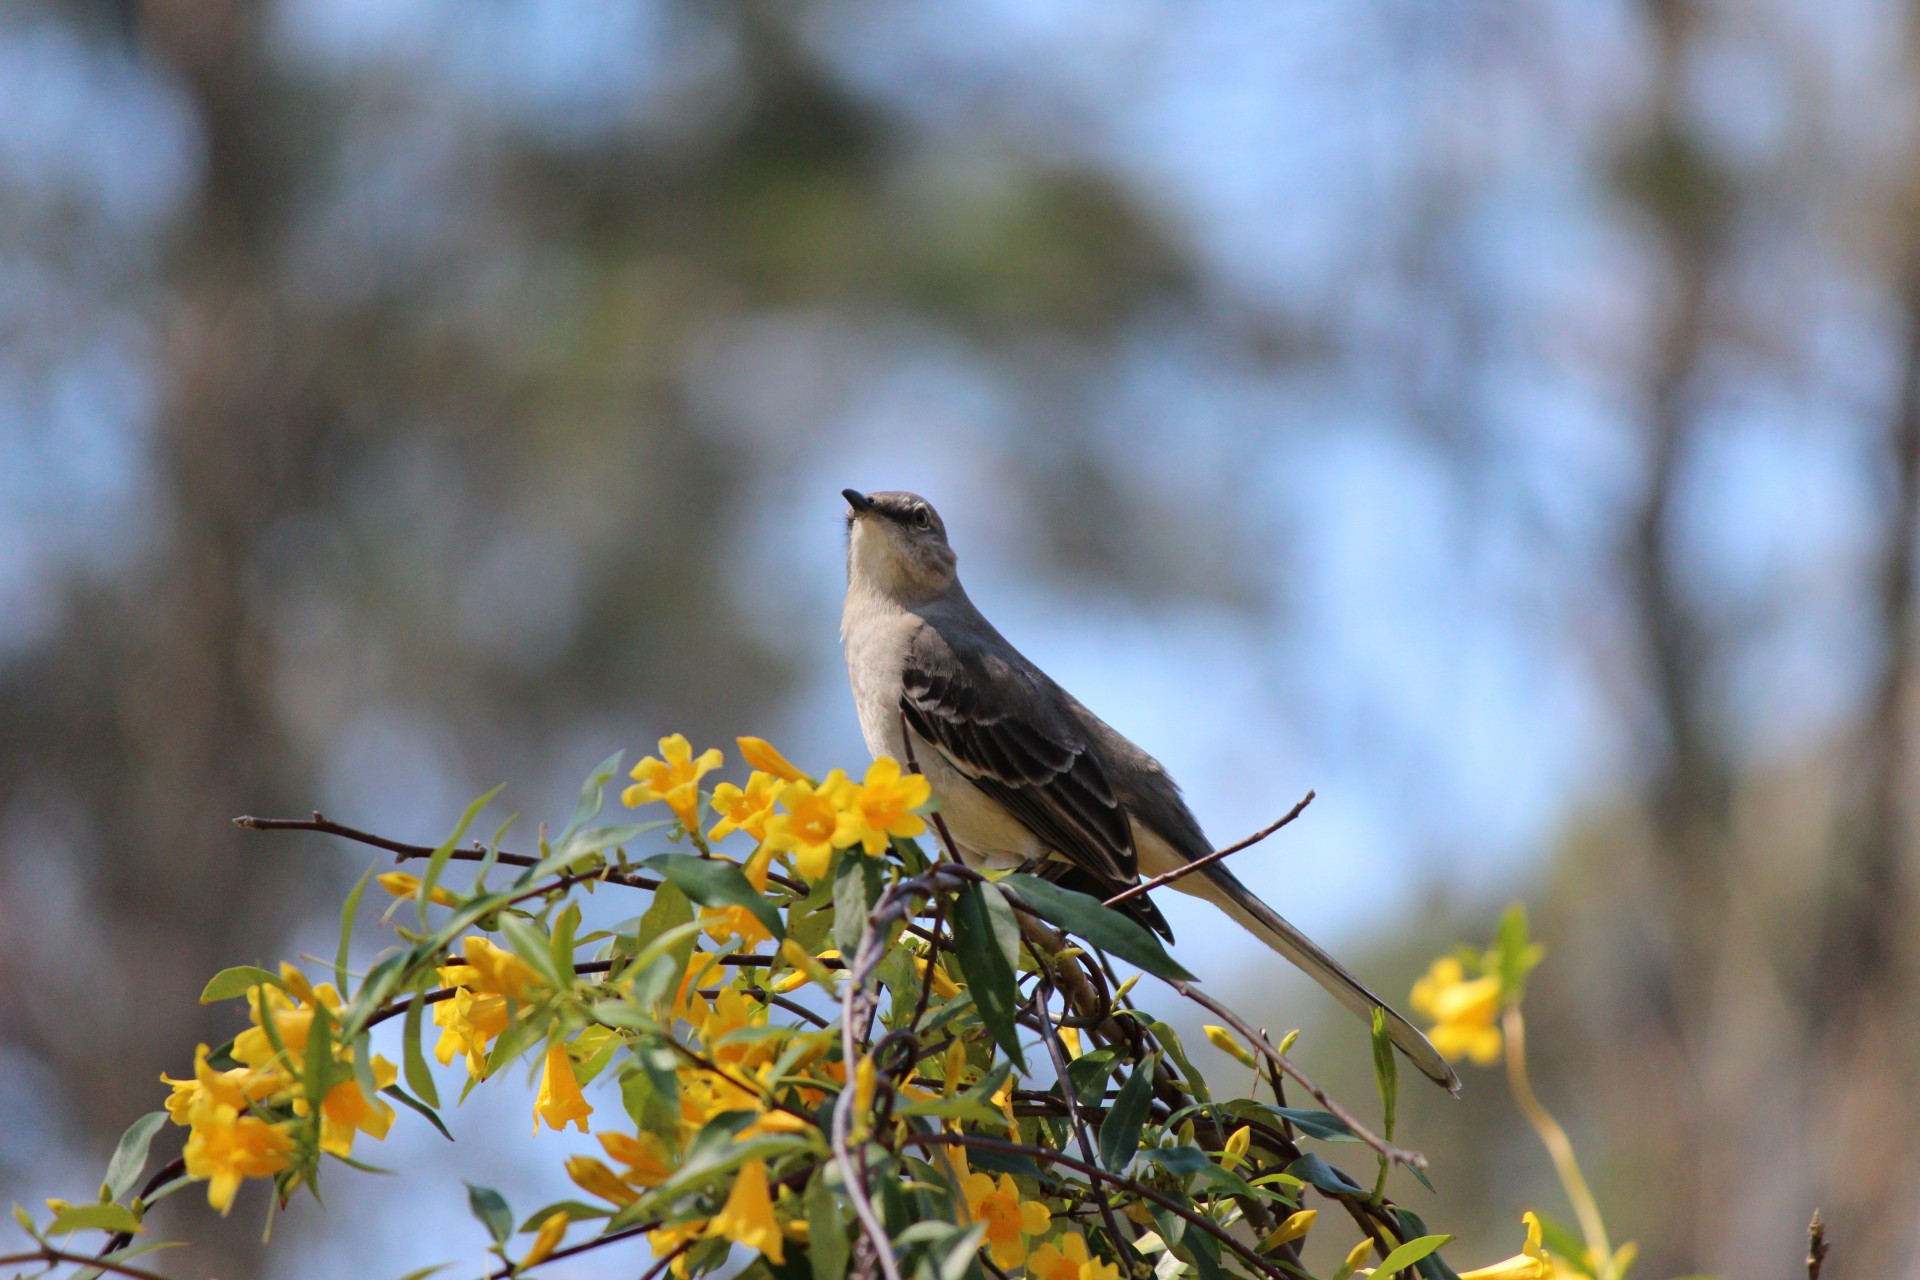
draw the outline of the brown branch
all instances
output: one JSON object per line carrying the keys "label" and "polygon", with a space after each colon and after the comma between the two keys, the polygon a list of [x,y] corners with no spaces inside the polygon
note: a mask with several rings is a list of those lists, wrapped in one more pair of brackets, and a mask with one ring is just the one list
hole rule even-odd
{"label": "brown branch", "polygon": [[1271,1063],[1302,1086],[1327,1111],[1343,1121],[1360,1140],[1391,1162],[1424,1171],[1429,1166],[1425,1155],[1394,1146],[1377,1136],[1344,1107],[1329,1096],[1284,1055],[1280,1054],[1240,1016],[1187,981],[1176,980],[1168,983],[1176,991],[1222,1018]]}
{"label": "brown branch", "polygon": [[93,1268],[138,1280],[168,1280],[157,1273],[99,1257],[77,1254],[44,1246],[36,1251],[0,1256],[0,1267],[44,1262],[49,1265],[68,1264]]}
{"label": "brown branch", "polygon": [[1825,1226],[1820,1213],[1816,1208],[1809,1225],[1808,1232],[1808,1250],[1806,1261],[1808,1280],[1820,1280],[1824,1262],[1830,1248],[1825,1236]]}
{"label": "brown branch", "polygon": [[1295,820],[1315,798],[1316,792],[1311,789],[1287,814],[1268,826],[1236,843],[1203,856],[1165,873],[1134,885],[1106,900],[1104,905],[1112,907],[1152,890],[1174,882],[1260,842]]}
{"label": "brown branch", "polygon": [[[1032,1006],[1041,1025],[1043,1038],[1052,1060],[1069,1121],[1083,1156],[1089,1168],[1095,1167],[1095,1153],[1085,1118],[1081,1111],[1062,1044],[1046,1006],[1052,988],[1044,982],[1034,992]],[[1108,1180],[1105,1174],[1091,1174],[1090,1184],[1103,1222],[1126,1272],[1131,1273],[1132,1252],[1129,1239],[1122,1235],[1107,1190]],[[1036,954],[1035,959],[1046,969],[1045,961]]]}

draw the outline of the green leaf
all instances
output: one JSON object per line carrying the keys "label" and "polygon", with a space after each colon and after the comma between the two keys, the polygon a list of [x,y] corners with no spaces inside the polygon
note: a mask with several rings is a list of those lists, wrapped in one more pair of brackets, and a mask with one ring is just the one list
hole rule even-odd
{"label": "green leaf", "polygon": [[958,1231],[939,1262],[937,1270],[937,1280],[963,1280],[968,1273],[984,1239],[988,1224],[984,1222],[978,1222]]}
{"label": "green leaf", "polygon": [[564,1199],[545,1205],[525,1216],[518,1229],[521,1234],[535,1232],[554,1212],[563,1212],[567,1214],[569,1221],[585,1221],[611,1217],[611,1210],[574,1199]]}
{"label": "green leaf", "polygon": [[1100,1106],[1104,1100],[1105,1088],[1119,1051],[1114,1046],[1089,1052],[1067,1064],[1067,1076],[1078,1102],[1085,1107]]}
{"label": "green leaf", "polygon": [[1407,1241],[1391,1251],[1375,1270],[1375,1274],[1384,1277],[1393,1275],[1403,1269],[1414,1265],[1454,1239],[1454,1235],[1442,1234],[1429,1234]]}
{"label": "green leaf", "polygon": [[982,1021],[995,1042],[1025,1071],[1026,1065],[1021,1051],[1015,1013],[1016,988],[1015,975],[988,911],[988,889],[979,882],[969,881],[956,893],[952,914],[957,959]]}
{"label": "green leaf", "polygon": [[418,1099],[408,1094],[397,1085],[391,1085],[379,1090],[381,1094],[394,1099],[422,1116],[448,1141],[455,1141],[444,1122],[434,1109]]}
{"label": "green leaf", "polygon": [[[1460,1280],[1459,1275],[1435,1251],[1415,1263],[1415,1270],[1426,1280]],[[1396,1205],[1395,1209],[1401,1226],[1396,1234],[1403,1240],[1409,1240],[1430,1234],[1426,1225],[1416,1213]]]}
{"label": "green leaf", "polygon": [[1001,1173],[1038,1180],[1045,1176],[1038,1163],[1025,1154],[1000,1152],[988,1149],[968,1148],[967,1155],[970,1169],[978,1172]]}
{"label": "green leaf", "polygon": [[1383,1137],[1390,1142],[1395,1132],[1397,1104],[1397,1065],[1394,1049],[1386,1024],[1386,1014],[1383,1008],[1377,1006],[1372,1009],[1372,1035],[1373,1065],[1376,1084],[1384,1108]]}
{"label": "green leaf", "polygon": [[619,772],[623,761],[624,751],[616,751],[594,768],[583,783],[573,812],[556,843],[565,844],[569,837],[601,813],[604,805],[604,787]]}
{"label": "green leaf", "polygon": [[[304,1069],[301,1076],[302,1091],[309,1098],[322,1099],[335,1081],[333,1053],[334,1040],[332,1015],[324,1006],[316,1005],[313,1009],[306,1047]],[[310,1111],[310,1118],[317,1131],[320,1120],[321,1107],[315,1106]]]}
{"label": "green leaf", "polygon": [[555,920],[549,948],[555,970],[566,975],[570,981],[574,975],[575,936],[582,915],[578,902],[569,902]]}
{"label": "green leaf", "polygon": [[205,985],[199,999],[199,1003],[206,1004],[244,996],[252,987],[262,985],[281,986],[278,975],[256,966],[242,965],[221,970]]}
{"label": "green leaf", "polygon": [[999,887],[1016,895],[1023,905],[1050,922],[1153,975],[1169,981],[1190,979],[1194,976],[1168,956],[1157,936],[1118,910],[1105,907],[1099,899],[1057,885],[1032,875],[1014,874],[997,881]]}
{"label": "green leaf", "polygon": [[1145,1159],[1179,1178],[1191,1177],[1212,1166],[1213,1162],[1205,1152],[1191,1146],[1182,1146],[1171,1148],[1150,1148],[1141,1153]]}
{"label": "green leaf", "polygon": [[357,882],[343,903],[340,920],[340,936],[336,953],[334,969],[336,989],[344,994],[348,989],[348,962],[350,945],[356,912],[363,893],[374,872],[376,864],[371,864]]}
{"label": "green leaf", "polygon": [[95,1203],[80,1205],[69,1205],[56,1213],[46,1232],[51,1235],[62,1235],[81,1230],[99,1230],[111,1233],[133,1233],[140,1230],[141,1219],[125,1206],[112,1203]]}
{"label": "green leaf", "polygon": [[1138,1151],[1141,1133],[1149,1111],[1154,1073],[1159,1055],[1152,1054],[1136,1065],[1121,1087],[1100,1128],[1099,1151],[1101,1162],[1108,1170],[1117,1173],[1125,1169]]}
{"label": "green leaf", "polygon": [[500,1193],[489,1187],[468,1183],[470,1212],[488,1231],[497,1244],[505,1245],[513,1233],[514,1217],[507,1202]]}
{"label": "green leaf", "polygon": [[436,1084],[424,1057],[422,1042],[422,1027],[427,993],[421,991],[415,993],[405,1014],[403,1030],[403,1068],[406,1082],[427,1106],[436,1108],[439,1104]]}
{"label": "green leaf", "polygon": [[1544,955],[1544,948],[1529,941],[1526,911],[1523,904],[1515,902],[1504,912],[1496,933],[1495,943],[1494,970],[1500,978],[1502,1004],[1508,1006],[1520,1004],[1528,976]]}
{"label": "green leaf", "polygon": [[429,857],[427,866],[416,894],[416,902],[423,921],[432,892],[445,868],[453,850],[459,843],[471,823],[485,807],[505,787],[504,782],[472,801],[463,812],[455,827],[443,843],[435,848]]}
{"label": "green leaf", "polygon": [[127,1263],[142,1255],[163,1249],[185,1247],[186,1241],[148,1241],[127,1246],[98,1256],[95,1265],[84,1266],[71,1273],[65,1280],[98,1280],[107,1273],[101,1264]]}
{"label": "green leaf", "polygon": [[806,1188],[805,1205],[809,1230],[809,1249],[814,1280],[844,1280],[849,1259],[849,1235],[843,1224],[838,1203],[827,1181],[828,1168],[824,1164],[815,1171]]}
{"label": "green leaf", "polygon": [[416,1269],[403,1276],[400,1280],[424,1280],[454,1265],[449,1263],[434,1264]]}
{"label": "green leaf", "polygon": [[549,938],[527,921],[510,914],[503,913],[499,923],[499,932],[512,952],[531,967],[548,986],[556,990],[564,990],[570,986],[574,976],[570,965],[563,969],[556,964]]}
{"label": "green leaf", "polygon": [[111,1158],[104,1180],[110,1200],[120,1200],[136,1188],[146,1163],[152,1139],[169,1118],[166,1111],[155,1111],[140,1117],[123,1133]]}
{"label": "green leaf", "polygon": [[1344,1121],[1328,1112],[1290,1108],[1272,1108],[1273,1113],[1287,1119],[1306,1136],[1324,1141],[1337,1142],[1360,1142],[1359,1138]]}
{"label": "green leaf", "polygon": [[739,906],[752,913],[776,940],[784,938],[785,928],[781,913],[761,892],[755,889],[739,866],[727,861],[674,853],[662,853],[646,860],[645,865],[661,872],[691,900],[707,907]]}
{"label": "green leaf", "polygon": [[1367,1191],[1327,1164],[1316,1155],[1309,1153],[1292,1162],[1284,1172],[1332,1195],[1365,1195]]}
{"label": "green leaf", "polygon": [[1177,1066],[1181,1078],[1191,1089],[1196,1100],[1202,1103],[1210,1102],[1210,1095],[1203,1075],[1196,1070],[1186,1055],[1178,1033],[1169,1025],[1163,1022],[1155,1021],[1148,1024],[1148,1028]]}
{"label": "green leaf", "polygon": [[866,927],[869,914],[884,889],[879,861],[863,856],[843,855],[835,869],[833,884],[833,912],[832,933],[835,944],[843,956],[851,958],[855,953]]}

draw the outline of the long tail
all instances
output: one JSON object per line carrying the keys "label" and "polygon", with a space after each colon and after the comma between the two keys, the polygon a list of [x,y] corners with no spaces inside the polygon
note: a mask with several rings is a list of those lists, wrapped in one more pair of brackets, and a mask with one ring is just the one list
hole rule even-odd
{"label": "long tail", "polygon": [[1461,1085],[1457,1075],[1422,1033],[1351,974],[1340,963],[1251,892],[1226,868],[1216,861],[1174,885],[1213,902],[1309,976],[1370,1026],[1374,1008],[1384,1010],[1386,1028],[1393,1043],[1426,1076],[1457,1095]]}

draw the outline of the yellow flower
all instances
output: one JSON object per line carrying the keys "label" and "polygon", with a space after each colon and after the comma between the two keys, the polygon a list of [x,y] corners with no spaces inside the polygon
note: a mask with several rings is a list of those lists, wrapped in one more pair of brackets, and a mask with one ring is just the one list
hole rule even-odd
{"label": "yellow flower", "polygon": [[634,1136],[614,1132],[597,1135],[607,1155],[627,1168],[621,1176],[624,1181],[634,1187],[650,1189],[663,1183],[674,1171],[674,1165],[659,1138],[645,1133]]}
{"label": "yellow flower", "polygon": [[1078,1232],[1067,1232],[1057,1245],[1051,1242],[1037,1246],[1026,1259],[1028,1280],[1118,1280],[1119,1270],[1116,1264],[1105,1260],[1091,1258],[1084,1238]]}
{"label": "yellow flower", "polygon": [[243,1111],[251,1102],[265,1100],[293,1083],[291,1077],[280,1071],[255,1071],[243,1066],[216,1072],[208,1065],[209,1047],[202,1043],[196,1050],[193,1077],[186,1079],[174,1079],[163,1074],[160,1079],[172,1088],[166,1107],[174,1123],[183,1126],[189,1124],[193,1108],[203,1098]]}
{"label": "yellow flower", "polygon": [[745,761],[751,768],[764,771],[783,781],[812,781],[809,777],[792,764],[765,739],[743,736],[735,739]]}
{"label": "yellow flower", "polygon": [[294,970],[293,992],[265,984],[250,988],[248,994],[249,1015],[254,1025],[244,1030],[235,1038],[231,1053],[236,1060],[256,1069],[269,1070],[278,1068],[280,1060],[264,1027],[269,1019],[289,1058],[298,1061],[305,1049],[316,1007],[323,1006],[336,1014],[342,1004],[337,992],[331,983],[312,988]]}
{"label": "yellow flower", "polygon": [[1227,1028],[1210,1024],[1204,1026],[1205,1037],[1216,1047],[1249,1068],[1257,1068],[1257,1063],[1252,1055]]}
{"label": "yellow flower", "polygon": [[442,1065],[449,1064],[456,1055],[464,1055],[466,1067],[471,1078],[485,1077],[489,1042],[504,1031],[509,1023],[505,997],[498,995],[476,995],[466,988],[456,988],[451,999],[436,1002],[433,1007],[434,1022],[443,1029],[435,1048],[435,1056]]}
{"label": "yellow flower", "polygon": [[1245,1160],[1250,1147],[1251,1134],[1250,1127],[1243,1125],[1228,1137],[1222,1153],[1222,1165],[1230,1170],[1237,1169]]}
{"label": "yellow flower", "polygon": [[759,1252],[776,1264],[784,1263],[784,1236],[773,1213],[765,1160],[750,1160],[741,1167],[723,1208],[707,1224],[704,1234],[726,1238]]}
{"label": "yellow flower", "polygon": [[[961,988],[942,965],[937,962],[933,964],[931,983],[933,994],[943,999],[949,999],[960,994]],[[915,967],[920,977],[925,981],[929,962],[923,957],[917,956],[913,958]],[[1063,1033],[1072,1029],[1062,1028]],[[1081,1056],[1076,1052],[1075,1057]]]}
{"label": "yellow flower", "polygon": [[608,1166],[594,1157],[583,1155],[574,1155],[565,1162],[565,1169],[570,1179],[584,1191],[623,1207],[638,1199],[638,1193],[631,1188]]}
{"label": "yellow flower", "polygon": [[549,1045],[535,1107],[536,1121],[534,1128],[536,1135],[542,1118],[555,1131],[563,1130],[570,1121],[582,1132],[589,1132],[588,1119],[593,1109],[582,1096],[571,1058],[564,1042],[556,1040]]}
{"label": "yellow flower", "polygon": [[1084,1052],[1078,1028],[1062,1026],[1057,1028],[1058,1035],[1065,1048],[1070,1059],[1076,1060],[1082,1056]]}
{"label": "yellow flower", "polygon": [[697,825],[699,804],[698,783],[700,778],[722,764],[722,752],[712,747],[695,758],[685,735],[673,734],[658,740],[662,758],[646,757],[633,767],[630,775],[637,781],[622,792],[623,802],[630,807],[663,800],[684,826],[691,830]]}
{"label": "yellow flower", "polygon": [[1340,1270],[1336,1273],[1336,1277],[1349,1276],[1359,1270],[1372,1254],[1374,1243],[1372,1239],[1368,1238],[1360,1241],[1350,1250]]}
{"label": "yellow flower", "polygon": [[517,1266],[521,1270],[534,1266],[548,1258],[562,1241],[569,1226],[569,1215],[563,1210],[558,1210],[544,1218],[539,1227],[533,1244]]}
{"label": "yellow flower", "polygon": [[282,1125],[271,1125],[255,1116],[239,1114],[233,1106],[203,1098],[193,1110],[190,1132],[183,1153],[188,1176],[209,1180],[208,1204],[226,1215],[242,1181],[248,1177],[269,1177],[287,1168],[295,1146]]}
{"label": "yellow flower", "polygon": [[744,1038],[728,1043],[721,1043],[726,1037],[744,1029],[766,1027],[768,1020],[767,1007],[732,986],[718,992],[711,1005],[697,995],[689,1005],[688,1020],[700,1032],[713,1062],[722,1066],[736,1066],[751,1069],[773,1058],[775,1047],[769,1040]]}
{"label": "yellow flower", "polygon": [[767,821],[773,816],[780,789],[780,780],[771,774],[757,770],[752,773],[744,790],[731,783],[723,782],[714,787],[711,798],[712,808],[722,818],[708,833],[709,840],[718,841],[740,829],[756,840],[764,840]]}
{"label": "yellow flower", "polygon": [[[702,908],[700,916],[705,932],[717,943],[738,936],[741,949],[751,949],[761,940],[770,940],[772,935],[758,916],[743,906],[731,905],[717,908]],[[770,864],[774,850],[764,843],[748,860],[742,872],[756,891],[764,893],[769,878]]]}
{"label": "yellow flower", "polygon": [[911,811],[927,803],[930,797],[930,785],[925,777],[917,773],[903,776],[898,762],[887,757],[873,761],[866,774],[864,784],[851,795],[851,810],[858,821],[858,839],[868,855],[878,855],[887,848],[889,836],[915,837],[925,833],[925,820]]}
{"label": "yellow flower", "polygon": [[[320,1144],[323,1151],[343,1157],[350,1156],[356,1132],[364,1132],[377,1141],[383,1141],[395,1117],[394,1107],[384,1101],[366,1098],[355,1078],[350,1077],[330,1087],[322,1103]],[[376,1088],[384,1089],[397,1082],[398,1070],[394,1062],[375,1054],[371,1065]]]}
{"label": "yellow flower", "polygon": [[847,847],[859,841],[860,819],[848,808],[854,788],[841,771],[835,769],[818,788],[804,780],[787,784],[779,797],[787,812],[773,817],[767,824],[767,843],[777,850],[792,850],[797,871],[810,882],[826,875],[834,849]]}
{"label": "yellow flower", "polygon": [[1002,1268],[1020,1265],[1028,1255],[1024,1237],[1044,1234],[1052,1224],[1051,1214],[1042,1202],[1022,1200],[1011,1175],[1002,1174],[998,1186],[987,1173],[969,1172],[961,1182],[970,1219],[987,1223],[986,1240],[993,1261]]}
{"label": "yellow flower", "polygon": [[[376,877],[376,883],[395,898],[408,899],[416,895],[421,882],[417,877],[403,872],[390,872]],[[457,905],[458,899],[449,889],[436,885],[429,897],[430,902],[449,907]]]}
{"label": "yellow flower", "polygon": [[1450,1061],[1468,1057],[1478,1065],[1488,1066],[1499,1060],[1502,1039],[1497,1023],[1500,1011],[1499,979],[1495,974],[1467,980],[1460,960],[1450,956],[1437,959],[1412,988],[1410,1002],[1414,1010],[1435,1022],[1430,1037],[1435,1048]]}
{"label": "yellow flower", "polygon": [[991,1101],[1001,1108],[1010,1131],[1017,1128],[1017,1120],[1013,1107],[1013,1078],[1010,1076],[991,1097]]}
{"label": "yellow flower", "polygon": [[1306,1237],[1317,1218],[1317,1210],[1305,1209],[1292,1214],[1273,1232],[1261,1242],[1260,1253],[1269,1252],[1283,1244]]}
{"label": "yellow flower", "polygon": [[[646,1233],[653,1255],[657,1259],[665,1257],[691,1240],[700,1237],[706,1224],[702,1219],[689,1222],[661,1227]],[[687,1275],[687,1252],[683,1252],[672,1262],[671,1271],[683,1280]]]}
{"label": "yellow flower", "polygon": [[1522,1215],[1526,1228],[1526,1240],[1521,1254],[1490,1266],[1460,1273],[1460,1280],[1553,1280],[1556,1274],[1554,1262],[1542,1247],[1542,1232],[1539,1220],[1534,1213],[1528,1212]]}
{"label": "yellow flower", "polygon": [[539,977],[531,967],[510,952],[495,946],[489,939],[476,935],[465,938],[462,945],[465,963],[440,966],[438,973],[443,987],[464,987],[478,995],[498,995],[523,1002],[540,983]]}

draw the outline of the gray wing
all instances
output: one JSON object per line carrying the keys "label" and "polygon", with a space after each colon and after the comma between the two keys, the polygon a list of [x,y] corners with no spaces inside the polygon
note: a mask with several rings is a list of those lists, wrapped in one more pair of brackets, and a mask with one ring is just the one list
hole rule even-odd
{"label": "gray wing", "polygon": [[903,675],[902,709],[913,732],[933,745],[978,788],[995,800],[1051,849],[1101,884],[1132,885],[1139,878],[1130,822],[1084,731],[1073,721],[1068,698],[1029,665],[983,649],[959,651],[931,626],[922,626],[910,645]]}

